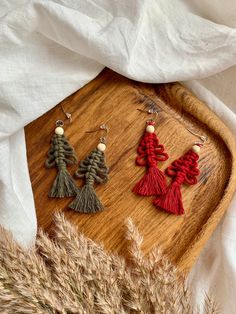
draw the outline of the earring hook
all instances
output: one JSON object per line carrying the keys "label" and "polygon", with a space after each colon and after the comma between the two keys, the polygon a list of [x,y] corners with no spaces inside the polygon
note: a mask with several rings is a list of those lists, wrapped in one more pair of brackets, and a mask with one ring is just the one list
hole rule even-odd
{"label": "earring hook", "polygon": [[91,133],[96,132],[100,130],[104,130],[106,133],[107,134],[109,130],[106,124],[102,124],[99,126],[100,127],[93,130],[86,131],[85,133]]}
{"label": "earring hook", "polygon": [[158,114],[161,110],[157,108],[150,108],[146,110],[145,110],[138,108],[137,109],[137,110],[144,113],[153,114],[155,115],[155,117],[151,119],[149,119],[145,122],[149,123],[152,122],[156,122]]}
{"label": "earring hook", "polygon": [[62,104],[60,104],[61,108],[67,119],[69,119],[70,123],[72,122],[72,114],[65,111],[65,110]]}
{"label": "earring hook", "polygon": [[92,130],[84,132],[87,133],[93,133],[101,130],[104,131],[105,131],[105,135],[101,137],[100,138],[100,142],[105,144],[106,142],[106,137],[109,131],[109,129],[107,125],[105,124],[101,124],[99,127],[99,128]]}
{"label": "earring hook", "polygon": [[143,109],[137,108],[137,110],[144,113],[153,114],[154,112],[154,110],[152,109],[145,110]]}
{"label": "earring hook", "polygon": [[63,127],[64,126],[64,122],[61,120],[57,120],[56,122],[56,126],[59,127]]}
{"label": "earring hook", "polygon": [[[193,129],[187,128],[186,128],[189,132],[199,138],[202,142],[203,143],[199,143],[202,144],[202,145],[206,143],[208,139],[207,136],[200,135],[192,130]],[[195,142],[195,144],[199,144],[198,142]]]}

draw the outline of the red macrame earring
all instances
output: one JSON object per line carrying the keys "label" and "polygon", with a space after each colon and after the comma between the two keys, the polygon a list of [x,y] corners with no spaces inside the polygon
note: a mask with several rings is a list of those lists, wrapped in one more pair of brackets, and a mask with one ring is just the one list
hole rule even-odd
{"label": "red macrame earring", "polygon": [[165,194],[157,196],[157,198],[152,202],[155,206],[171,214],[180,215],[184,214],[184,209],[183,207],[181,190],[180,188],[182,184],[186,184],[193,185],[197,183],[197,177],[200,172],[198,168],[198,162],[201,144],[195,144],[192,148],[181,157],[173,162],[166,170],[165,172],[168,176],[173,178],[171,183],[166,190]]}
{"label": "red macrame earring", "polygon": [[168,159],[168,154],[164,150],[164,146],[161,144],[159,144],[159,140],[156,135],[154,126],[156,122],[152,119],[147,121],[147,125],[143,136],[138,147],[137,151],[138,155],[136,159],[136,165],[146,167],[147,171],[143,177],[135,186],[132,191],[137,194],[146,196],[155,195],[159,195],[165,193],[166,187],[166,178],[164,174],[161,170],[157,168],[158,161],[164,161]]}

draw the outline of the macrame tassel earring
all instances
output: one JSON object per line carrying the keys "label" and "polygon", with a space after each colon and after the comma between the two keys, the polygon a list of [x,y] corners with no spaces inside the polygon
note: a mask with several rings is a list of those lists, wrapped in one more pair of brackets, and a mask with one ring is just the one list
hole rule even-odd
{"label": "macrame tassel earring", "polygon": [[199,174],[198,163],[200,148],[201,144],[195,144],[190,150],[181,157],[173,162],[165,171],[167,175],[173,178],[171,183],[167,189],[165,195],[160,195],[152,202],[155,206],[171,214],[180,215],[184,214],[184,209],[183,207],[181,190],[180,188],[182,184],[186,184],[193,185],[197,183],[197,178],[196,178]]}
{"label": "macrame tassel earring", "polygon": [[[103,205],[97,196],[94,189],[93,185],[96,183],[106,183],[108,180],[108,174],[109,170],[105,162],[105,157],[104,152],[106,148],[106,142],[105,137],[101,137],[99,143],[96,148],[92,151],[90,153],[85,159],[80,162],[79,167],[75,174],[75,178],[81,178],[85,179],[85,185],[81,189],[79,193],[73,202],[68,207],[78,212],[85,213],[95,213],[103,210],[104,209]],[[107,131],[106,125],[101,125],[100,129]]]}
{"label": "macrame tassel earring", "polygon": [[78,194],[78,189],[73,179],[67,170],[66,166],[70,164],[77,164],[77,159],[75,153],[73,149],[70,145],[65,136],[64,137],[63,121],[59,120],[56,123],[55,133],[51,140],[51,146],[48,152],[48,157],[45,163],[46,168],[51,168],[56,166],[58,170],[58,173],[51,190],[47,196],[57,198],[69,197],[74,196]]}
{"label": "macrame tassel earring", "polygon": [[166,189],[166,179],[164,174],[161,170],[157,168],[158,161],[164,161],[168,159],[168,154],[164,150],[164,145],[160,144],[158,139],[155,133],[155,127],[154,129],[155,121],[153,120],[148,120],[145,132],[138,147],[137,151],[138,155],[136,159],[136,164],[147,168],[147,171],[143,178],[136,184],[132,191],[137,194],[146,196],[155,195],[159,195],[164,193]]}

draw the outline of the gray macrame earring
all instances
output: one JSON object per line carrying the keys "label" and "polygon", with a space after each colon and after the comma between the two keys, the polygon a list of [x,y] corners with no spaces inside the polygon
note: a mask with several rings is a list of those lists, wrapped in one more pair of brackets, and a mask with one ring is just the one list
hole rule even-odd
{"label": "gray macrame earring", "polygon": [[[75,199],[68,207],[78,212],[85,213],[95,213],[103,210],[104,206],[103,205],[97,196],[93,186],[96,183],[106,183],[108,180],[108,174],[109,170],[105,162],[105,157],[104,152],[106,148],[106,137],[101,137],[99,143],[95,149],[91,151],[85,159],[80,162],[78,170],[74,173],[76,178],[84,178],[85,182],[84,186],[80,190]],[[108,131],[107,126],[104,124],[100,126],[100,130]],[[95,131],[90,131],[90,133]]]}
{"label": "gray macrame earring", "polygon": [[79,190],[75,183],[73,179],[67,170],[66,166],[72,164],[77,164],[77,159],[75,153],[73,149],[64,135],[64,131],[63,126],[64,124],[62,120],[57,120],[56,125],[55,132],[51,140],[51,146],[48,152],[48,157],[44,165],[48,168],[57,167],[58,171],[57,177],[54,181],[52,188],[48,195],[49,197],[60,198],[67,197],[71,197],[77,195]]}

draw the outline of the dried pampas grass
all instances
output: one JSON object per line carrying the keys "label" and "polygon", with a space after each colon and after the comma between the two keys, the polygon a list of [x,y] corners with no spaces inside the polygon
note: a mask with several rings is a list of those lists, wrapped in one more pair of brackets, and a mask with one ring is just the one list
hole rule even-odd
{"label": "dried pampas grass", "polygon": [[[131,220],[127,220],[127,237],[129,241],[132,263],[128,263],[121,257],[109,254],[101,247],[77,232],[74,226],[64,219],[63,215],[57,214],[55,218],[55,237],[53,241],[40,230],[36,246],[29,250],[24,250],[13,241],[9,233],[1,228],[0,243],[0,313],[6,314],[19,313],[82,313],[104,313],[108,314],[139,313],[146,314],[151,313],[184,314],[198,313],[191,306],[189,290],[185,286],[184,279],[168,261],[158,248],[152,251],[148,256],[144,257],[141,250],[142,238]],[[218,314],[215,304],[206,296],[205,314]]]}

